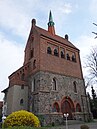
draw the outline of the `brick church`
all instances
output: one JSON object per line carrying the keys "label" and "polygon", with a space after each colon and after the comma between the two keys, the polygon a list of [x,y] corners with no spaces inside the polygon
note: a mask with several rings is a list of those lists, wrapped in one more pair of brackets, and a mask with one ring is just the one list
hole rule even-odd
{"label": "brick church", "polygon": [[83,77],[81,64],[80,57],[80,53],[79,49],[70,42],[67,34],[63,38],[57,35],[56,36],[54,24],[51,11],[50,10],[48,25],[48,30],[45,30],[41,28],[36,25],[36,20],[32,18],[32,22],[31,29],[25,49],[23,66],[14,72],[9,76],[9,87],[2,91],[3,92],[5,93],[3,109],[3,114],[6,115],[6,116],[15,111],[23,109],[32,112],[37,115],[42,117],[46,124],[48,124],[52,122],[56,123],[57,122],[61,123],[63,119],[64,113],[68,113],[69,114],[68,119],[78,119],[87,121],[89,118],[89,112],[90,112],[88,100],[86,94],[84,81]]}

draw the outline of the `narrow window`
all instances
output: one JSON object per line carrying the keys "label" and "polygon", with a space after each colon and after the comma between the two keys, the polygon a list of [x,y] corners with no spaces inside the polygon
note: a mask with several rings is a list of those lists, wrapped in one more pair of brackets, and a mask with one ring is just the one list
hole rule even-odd
{"label": "narrow window", "polygon": [[59,112],[59,106],[57,102],[55,102],[53,106],[53,112]]}
{"label": "narrow window", "polygon": [[24,85],[23,86],[22,84],[21,89],[24,89]]}
{"label": "narrow window", "polygon": [[66,58],[67,56],[67,60],[70,60],[70,57],[68,53],[67,52]]}
{"label": "narrow window", "polygon": [[33,79],[32,82],[32,92],[36,91],[35,90],[35,79]]}
{"label": "narrow window", "polygon": [[58,56],[58,50],[56,49],[54,49],[54,55],[57,56]]}
{"label": "narrow window", "polygon": [[20,101],[20,105],[23,106],[24,102],[24,100],[22,98]]}
{"label": "narrow window", "polygon": [[33,63],[33,69],[37,68],[36,67],[36,60],[34,60]]}
{"label": "narrow window", "polygon": [[21,76],[21,80],[24,81],[25,77],[25,76],[24,72]]}
{"label": "narrow window", "polygon": [[74,92],[77,93],[76,81],[74,81],[73,84],[74,88]]}
{"label": "narrow window", "polygon": [[65,56],[63,51],[61,51],[61,58],[65,58]]}
{"label": "narrow window", "polygon": [[56,81],[54,77],[52,82],[53,86],[53,90],[57,90]]}
{"label": "narrow window", "polygon": [[76,58],[75,55],[72,55],[72,61],[75,62],[76,62]]}
{"label": "narrow window", "polygon": [[47,53],[50,54],[52,54],[52,51],[50,47],[47,48]]}
{"label": "narrow window", "polygon": [[77,103],[76,108],[76,112],[81,112],[81,108],[79,103]]}
{"label": "narrow window", "polygon": [[30,53],[30,57],[33,58],[34,54],[34,49],[32,49]]}

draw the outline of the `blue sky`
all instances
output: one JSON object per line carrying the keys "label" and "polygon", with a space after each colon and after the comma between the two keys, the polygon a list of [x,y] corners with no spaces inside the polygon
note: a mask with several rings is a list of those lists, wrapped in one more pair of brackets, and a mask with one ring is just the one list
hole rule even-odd
{"label": "blue sky", "polygon": [[[92,24],[93,22],[97,24],[97,0],[0,0],[0,91],[1,91],[7,87],[8,87],[8,76],[17,69],[22,66],[23,62],[25,45],[30,31],[31,25],[31,21],[34,17],[35,18],[37,22],[36,24],[42,28],[47,29],[48,18],[50,9],[52,11],[53,19],[55,23],[55,26],[56,34],[62,36],[63,38],[65,34],[69,34],[69,39],[74,45],[80,49],[80,50],[82,65],[84,65],[84,61],[87,54],[88,55],[90,51],[91,47],[96,45],[97,39],[94,39],[95,35],[92,34],[92,30],[93,31],[97,32],[97,27]],[[0,100],[2,100],[3,96],[4,95],[0,93]],[[83,73],[85,77],[86,71],[83,67]]]}

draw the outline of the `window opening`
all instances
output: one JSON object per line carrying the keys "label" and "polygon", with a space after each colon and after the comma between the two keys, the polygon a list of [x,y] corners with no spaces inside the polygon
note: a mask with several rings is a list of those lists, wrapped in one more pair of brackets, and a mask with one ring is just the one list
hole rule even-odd
{"label": "window opening", "polygon": [[57,90],[56,83],[56,81],[54,77],[53,79],[53,90]]}
{"label": "window opening", "polygon": [[47,53],[50,54],[52,54],[52,51],[50,47],[47,48]]}
{"label": "window opening", "polygon": [[63,51],[61,51],[61,58],[65,58],[65,56]]}
{"label": "window opening", "polygon": [[70,57],[68,53],[67,53],[66,57],[67,55],[67,60],[70,60]]}
{"label": "window opening", "polygon": [[36,60],[34,60],[33,63],[33,69],[37,68],[36,67]]}
{"label": "window opening", "polygon": [[20,101],[20,105],[23,106],[24,102],[24,100],[22,98]]}
{"label": "window opening", "polygon": [[72,61],[75,62],[76,62],[76,59],[74,55],[72,55]]}
{"label": "window opening", "polygon": [[74,92],[77,93],[76,81],[73,82],[74,88]]}
{"label": "window opening", "polygon": [[58,50],[56,49],[54,49],[54,55],[57,56],[58,56]]}

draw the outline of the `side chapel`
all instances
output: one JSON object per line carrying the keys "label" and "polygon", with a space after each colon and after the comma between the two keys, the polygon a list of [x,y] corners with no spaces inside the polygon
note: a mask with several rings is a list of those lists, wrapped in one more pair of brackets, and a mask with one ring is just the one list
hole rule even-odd
{"label": "side chapel", "polygon": [[24,61],[23,66],[14,72],[9,76],[9,87],[2,91],[3,92],[5,93],[3,111],[4,115],[8,115],[13,112],[22,109],[30,111],[39,116],[41,115],[44,119],[46,124],[48,124],[52,122],[57,122],[61,123],[63,119],[63,115],[64,113],[68,113],[69,114],[68,119],[78,119],[87,121],[89,118],[90,108],[89,110],[89,105],[86,93],[82,70],[80,58],[80,53],[79,49],[70,42],[69,39],[68,35],[66,34],[64,38],[61,37],[57,35],[56,36],[54,24],[51,11],[50,10],[48,26],[48,30],[44,30],[44,29],[37,26],[36,24],[36,20],[32,18],[32,24],[31,29],[25,49]]}

